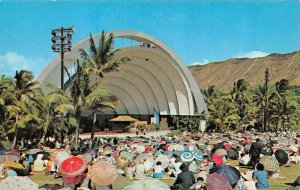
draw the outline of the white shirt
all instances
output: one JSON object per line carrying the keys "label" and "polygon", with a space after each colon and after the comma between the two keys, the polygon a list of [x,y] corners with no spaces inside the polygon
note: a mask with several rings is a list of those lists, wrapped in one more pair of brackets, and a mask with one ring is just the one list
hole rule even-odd
{"label": "white shirt", "polygon": [[255,182],[252,180],[248,181],[245,181],[243,186],[243,190],[256,190]]}
{"label": "white shirt", "polygon": [[174,164],[174,168],[177,175],[178,174],[182,172],[180,169],[180,166],[183,164],[180,162],[178,162]]}
{"label": "white shirt", "polygon": [[246,165],[250,162],[250,158],[249,154],[247,154],[240,159],[240,163]]}
{"label": "white shirt", "polygon": [[164,170],[161,165],[155,165],[154,168],[154,173],[162,173]]}

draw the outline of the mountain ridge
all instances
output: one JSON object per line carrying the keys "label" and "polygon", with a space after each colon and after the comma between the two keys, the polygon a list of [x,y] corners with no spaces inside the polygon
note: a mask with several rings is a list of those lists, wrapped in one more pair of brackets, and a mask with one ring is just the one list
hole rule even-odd
{"label": "mountain ridge", "polygon": [[234,81],[240,79],[244,79],[250,83],[250,85],[256,85],[264,83],[265,72],[266,68],[270,67],[270,71],[271,75],[270,79],[271,85],[278,81],[284,78],[289,80],[290,84],[295,85],[300,85],[300,51],[296,51],[289,53],[283,54],[277,53],[273,53],[269,55],[264,57],[252,58],[231,58],[225,61],[212,62],[204,65],[197,65],[187,66],[193,75],[201,90],[202,89],[206,89],[208,86],[213,85],[220,89],[225,89],[232,88]]}

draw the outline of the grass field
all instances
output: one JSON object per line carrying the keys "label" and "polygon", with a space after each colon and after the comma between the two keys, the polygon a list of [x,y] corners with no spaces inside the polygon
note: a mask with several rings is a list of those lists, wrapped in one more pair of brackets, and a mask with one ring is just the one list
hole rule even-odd
{"label": "grass field", "polygon": [[[282,166],[280,169],[280,178],[272,179],[271,177],[270,182],[271,186],[270,189],[275,190],[284,190],[289,188],[290,186],[289,184],[294,182],[296,178],[300,175],[300,164],[296,165],[292,164],[294,165],[290,165]],[[32,176],[30,178],[41,186],[48,183],[49,184],[60,184],[62,183],[61,179],[55,179],[53,175],[49,175],[47,176],[42,172],[37,172]],[[120,176],[117,180],[113,185],[113,189],[116,190],[121,190],[126,186],[132,182],[135,181],[122,176]],[[170,185],[174,183],[174,179],[170,179],[166,180],[161,180]],[[230,161],[229,163],[234,166],[238,166],[238,161]],[[246,167],[239,167],[240,171],[243,172],[249,168]]]}

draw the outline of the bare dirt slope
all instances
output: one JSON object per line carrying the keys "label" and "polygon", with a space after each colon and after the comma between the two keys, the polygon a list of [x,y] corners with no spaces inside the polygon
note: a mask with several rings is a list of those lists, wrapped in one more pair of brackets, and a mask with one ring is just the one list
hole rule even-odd
{"label": "bare dirt slope", "polygon": [[251,85],[255,85],[262,84],[264,80],[264,73],[266,68],[270,67],[271,72],[271,76],[270,80],[272,84],[279,80],[284,78],[289,80],[290,84],[300,85],[300,51],[287,54],[279,54],[275,53],[265,57],[257,58],[235,58],[220,62],[214,62],[204,65],[190,66],[189,68],[196,80],[200,88],[202,89],[206,88],[210,85],[214,85],[221,89],[227,89],[232,87],[234,81],[242,78],[248,81]]}

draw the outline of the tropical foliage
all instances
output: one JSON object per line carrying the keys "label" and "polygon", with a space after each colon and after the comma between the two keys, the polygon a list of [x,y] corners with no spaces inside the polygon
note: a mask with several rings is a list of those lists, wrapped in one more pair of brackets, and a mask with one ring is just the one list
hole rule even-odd
{"label": "tropical foliage", "polygon": [[[30,71],[21,70],[16,72],[16,75],[12,78],[1,76],[0,81],[0,139],[9,136],[14,139],[14,144],[23,137],[40,139],[40,142],[43,143],[48,135],[54,135],[63,141],[63,133],[73,134],[76,126],[77,138],[80,125],[80,120],[83,112],[89,110],[93,112],[93,131],[96,124],[97,116],[97,112],[101,112],[107,109],[113,109],[119,103],[117,98],[108,94],[106,90],[101,87],[101,80],[106,73],[118,70],[119,65],[126,62],[128,58],[117,59],[115,53],[121,50],[114,50],[113,47],[114,42],[112,34],[103,32],[97,45],[90,35],[90,50],[80,49],[80,58],[76,59],[77,67],[76,74],[72,76],[68,75],[70,77],[66,84],[69,90],[63,90],[52,84],[47,84],[47,94],[38,88],[38,83],[34,81],[34,77]],[[92,131],[92,139],[94,134]]]}
{"label": "tropical foliage", "polygon": [[[243,79],[239,79],[233,83],[233,85],[231,89],[221,91],[214,86],[210,86],[202,91],[208,109],[205,114],[207,122],[207,129],[211,131],[213,130],[223,132],[230,130],[239,131],[252,127],[260,131],[267,131],[272,130],[276,131],[281,130],[292,129],[296,130],[299,128],[300,114],[300,86],[291,86],[288,80],[284,79],[277,81],[274,85],[268,84],[270,83],[257,86],[251,86],[248,82]],[[172,120],[174,128],[186,131],[199,131],[199,127],[200,117],[174,116]]]}

